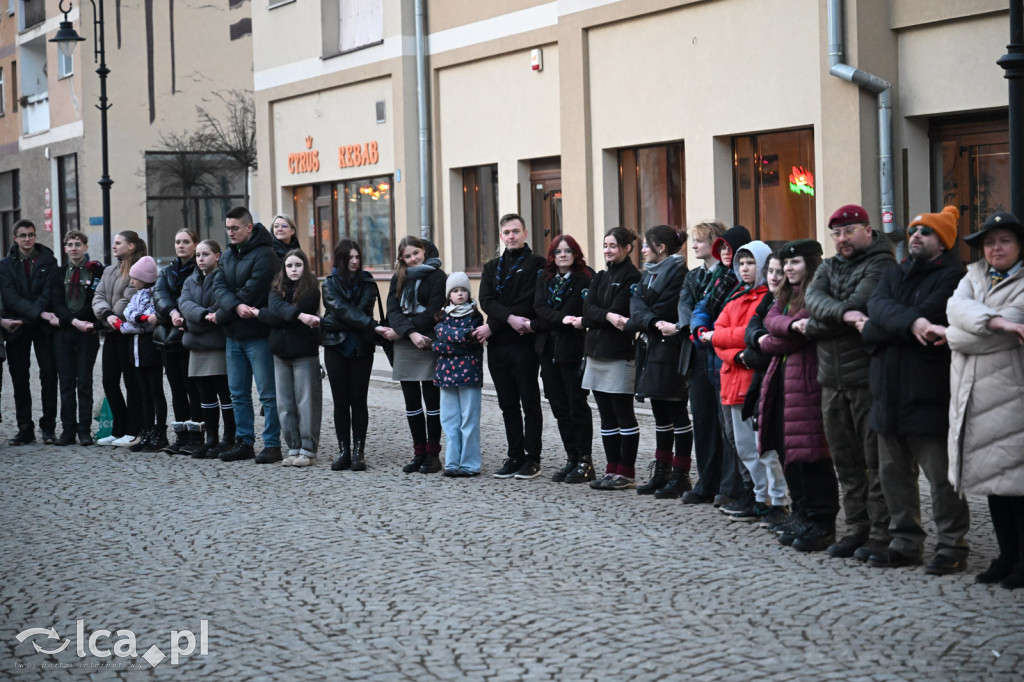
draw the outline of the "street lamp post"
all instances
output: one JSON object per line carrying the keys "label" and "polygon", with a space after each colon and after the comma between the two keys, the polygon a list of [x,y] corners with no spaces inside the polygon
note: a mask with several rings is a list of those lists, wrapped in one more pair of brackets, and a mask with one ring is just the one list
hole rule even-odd
{"label": "street lamp post", "polygon": [[[100,98],[97,107],[100,111],[101,121],[101,138],[102,174],[99,183],[102,195],[103,231],[103,253],[107,263],[112,262],[111,245],[111,222],[110,191],[113,181],[109,175],[108,129],[107,112],[110,106],[107,99],[106,82],[110,70],[106,67],[105,56],[104,8],[103,0],[98,0],[98,10],[95,0],[89,0],[93,7],[94,19],[93,23],[94,35],[94,59],[99,65],[96,71],[100,78]],[[68,9],[64,9],[65,0],[60,0],[59,9],[64,15],[64,21],[60,22],[58,31],[50,41],[56,43],[61,51],[66,56],[72,56],[78,42],[86,40],[75,31],[72,23],[67,19],[72,7],[70,0],[68,0]]]}
{"label": "street lamp post", "polygon": [[1004,76],[1009,82],[1009,131],[1011,206],[1013,214],[1020,219],[1024,219],[1024,0],[1010,0],[1010,42],[1007,46],[1007,53],[998,60],[997,64],[1005,70]]}

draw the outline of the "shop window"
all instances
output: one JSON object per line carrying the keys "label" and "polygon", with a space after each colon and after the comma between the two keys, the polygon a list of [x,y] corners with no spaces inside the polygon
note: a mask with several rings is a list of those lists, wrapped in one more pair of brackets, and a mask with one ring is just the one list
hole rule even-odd
{"label": "shop window", "polygon": [[[683,143],[622,149],[618,153],[620,183],[619,188],[620,225],[634,231],[642,241],[645,230],[657,225],[668,225],[679,231],[685,229],[686,220],[685,201],[685,181]],[[635,248],[634,254],[637,263],[640,258],[640,248]]]}
{"label": "shop window", "polygon": [[763,241],[776,240],[784,242],[800,238],[814,238],[816,234],[815,223],[815,188],[813,134],[811,129],[796,130],[734,137],[732,145],[733,159],[734,215],[735,223],[745,225],[755,238]]}
{"label": "shop window", "polygon": [[71,154],[57,158],[58,192],[58,199],[60,222],[60,242],[63,243],[63,237],[68,231],[81,229],[80,224],[79,199],[77,169],[77,154]]}
{"label": "shop window", "polygon": [[463,190],[463,205],[466,269],[470,272],[480,272],[484,264],[496,256],[498,243],[498,169],[496,164],[481,166],[462,168]]}
{"label": "shop window", "polygon": [[237,205],[247,205],[246,180],[247,171],[234,160],[223,154],[188,152],[146,152],[145,157],[149,253],[162,264],[174,259],[173,239],[177,231],[183,228],[194,228],[201,239],[214,239],[223,246],[225,242],[224,214]]}
{"label": "shop window", "polygon": [[358,242],[363,249],[364,269],[391,271],[396,260],[394,235],[393,206],[393,176],[388,175],[342,182],[337,184],[338,217],[339,237],[343,235]]}
{"label": "shop window", "polygon": [[7,254],[13,243],[13,226],[21,217],[20,206],[19,170],[13,170],[5,173],[0,173],[0,230],[2,230],[2,237],[3,253]]}

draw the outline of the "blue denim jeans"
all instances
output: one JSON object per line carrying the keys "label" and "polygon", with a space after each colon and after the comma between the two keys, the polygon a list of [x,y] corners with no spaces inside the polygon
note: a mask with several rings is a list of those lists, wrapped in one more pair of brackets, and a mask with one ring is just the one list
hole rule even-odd
{"label": "blue denim jeans", "polygon": [[447,470],[479,473],[481,468],[481,451],[480,424],[482,388],[478,386],[462,386],[458,387],[442,387],[440,405],[442,425],[446,436],[446,447],[445,466]]}
{"label": "blue denim jeans", "polygon": [[254,412],[251,395],[253,378],[255,378],[258,395],[264,411],[263,447],[280,447],[280,426],[277,408],[274,363],[268,340],[264,338],[239,340],[226,338],[226,360],[229,385],[236,423],[236,439],[251,445],[255,443]]}

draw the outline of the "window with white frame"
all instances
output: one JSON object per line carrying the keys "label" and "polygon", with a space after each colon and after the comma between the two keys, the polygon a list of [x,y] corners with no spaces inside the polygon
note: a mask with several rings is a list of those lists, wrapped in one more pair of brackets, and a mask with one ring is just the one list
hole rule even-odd
{"label": "window with white frame", "polygon": [[6,112],[5,89],[5,84],[3,67],[0,67],[0,116],[4,116]]}

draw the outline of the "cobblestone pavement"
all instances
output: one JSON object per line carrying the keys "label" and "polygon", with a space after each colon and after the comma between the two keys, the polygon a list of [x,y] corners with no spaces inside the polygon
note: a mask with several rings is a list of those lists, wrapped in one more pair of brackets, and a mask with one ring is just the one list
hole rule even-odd
{"label": "cobblestone pavement", "polygon": [[[373,381],[367,473],[330,472],[330,447],[311,469],[212,461],[110,448],[0,447],[0,539],[0,679],[46,680],[61,676],[52,666],[69,667],[66,675],[82,679],[178,679],[567,680],[682,679],[1020,679],[1024,661],[1024,593],[973,583],[996,552],[983,499],[972,499],[971,572],[937,579],[917,568],[888,571],[784,548],[764,529],[728,521],[708,506],[690,507],[624,492],[600,492],[547,480],[560,463],[554,421],[546,411],[544,478],[528,481],[446,478],[400,472],[410,453],[401,395],[395,384]],[[153,645],[169,657],[173,631],[199,633],[207,620],[207,650],[153,666],[141,657]],[[484,397],[484,464],[486,473],[499,467],[505,443],[494,395]],[[109,650],[135,633],[139,658],[97,658],[75,634],[80,619],[85,640],[98,629],[97,648]],[[0,436],[4,443],[15,433],[9,377],[4,380]],[[641,464],[653,450],[653,425],[644,414]],[[59,639],[37,634],[15,639],[24,629],[52,627]],[[325,446],[334,440],[329,403],[323,429]],[[56,656],[36,652],[60,647],[61,638],[71,643]]]}

